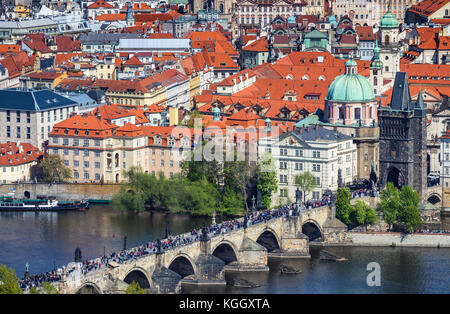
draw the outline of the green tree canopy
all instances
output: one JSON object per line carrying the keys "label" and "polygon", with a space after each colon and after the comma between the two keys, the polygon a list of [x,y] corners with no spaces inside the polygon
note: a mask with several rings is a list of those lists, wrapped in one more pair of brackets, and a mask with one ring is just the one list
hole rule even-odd
{"label": "green tree canopy", "polygon": [[299,187],[303,194],[303,200],[305,203],[306,199],[306,195],[312,191],[316,186],[316,179],[313,174],[309,171],[304,171],[303,173],[296,175],[294,180],[294,184]]}
{"label": "green tree canopy", "polygon": [[348,225],[351,223],[350,212],[351,214],[352,208],[352,207],[350,203],[351,197],[350,193],[348,188],[345,188],[339,187],[337,191],[336,210],[336,217],[344,223]]}
{"label": "green tree canopy", "polygon": [[367,204],[361,200],[357,200],[350,213],[350,217],[351,223],[358,226],[363,225],[364,225],[366,214],[366,210]]}
{"label": "green tree canopy", "polygon": [[408,232],[412,232],[422,225],[423,221],[421,215],[420,210],[412,205],[408,205],[401,210],[399,214],[398,221],[399,223],[403,224]]}
{"label": "green tree canopy", "polygon": [[47,182],[52,184],[56,182],[63,182],[71,178],[72,178],[72,172],[68,167],[64,166],[63,161],[59,155],[53,154],[49,154],[41,160],[39,164],[41,171],[42,176],[41,177],[42,181]]}
{"label": "green tree canopy", "polygon": [[390,181],[386,185],[385,189],[380,192],[380,201],[377,205],[377,210],[381,212],[383,216],[383,220],[391,227],[396,222],[400,206],[400,198],[398,190]]}
{"label": "green tree canopy", "polygon": [[19,281],[15,272],[13,268],[7,268],[6,265],[2,264],[0,266],[0,294],[21,294],[23,293],[20,287],[19,288],[18,281]]}
{"label": "green tree canopy", "polygon": [[59,294],[59,291],[49,282],[43,282],[39,290],[40,290],[41,294]]}
{"label": "green tree canopy", "polygon": [[262,199],[261,204],[266,208],[270,208],[271,204],[271,200],[272,194],[278,190],[278,183],[276,173],[276,167],[274,159],[270,153],[266,152],[261,157],[258,166],[256,175],[257,177],[257,188],[261,193]]}
{"label": "green tree canopy", "polygon": [[133,282],[129,284],[126,290],[126,294],[147,294],[146,290],[140,287],[139,283],[132,281]]}

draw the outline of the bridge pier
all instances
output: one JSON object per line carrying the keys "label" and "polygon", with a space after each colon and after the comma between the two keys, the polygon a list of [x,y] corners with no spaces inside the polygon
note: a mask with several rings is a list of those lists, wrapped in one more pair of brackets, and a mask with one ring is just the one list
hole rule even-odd
{"label": "bridge pier", "polygon": [[[235,262],[225,266],[223,270],[230,271],[269,271],[269,267],[267,266],[268,252],[266,248],[258,243],[250,239],[244,230],[244,237],[242,241],[241,245],[238,251],[238,261],[241,261],[241,262]],[[244,264],[242,261],[246,261]]]}
{"label": "bridge pier", "polygon": [[331,211],[328,219],[324,223],[322,227],[323,233],[323,238],[326,243],[331,243],[336,244],[349,242],[348,238],[346,233],[348,228],[345,224],[335,217],[336,207],[334,201],[330,206]]}
{"label": "bridge pier", "polygon": [[164,294],[177,293],[180,291],[180,287],[179,283],[182,278],[182,276],[175,272],[165,267],[163,259],[164,255],[161,248],[161,243],[159,239],[157,245],[155,269],[153,272],[151,277],[153,282],[153,289],[155,293],[159,294],[163,293]]}
{"label": "bridge pier", "polygon": [[310,258],[311,256],[309,252],[309,239],[306,235],[301,232],[301,228],[298,227],[301,226],[300,219],[299,215],[295,215],[287,218],[283,218],[286,223],[282,226],[281,245],[281,252],[270,252],[269,255],[271,257],[294,258]]}
{"label": "bridge pier", "polygon": [[195,262],[196,266],[196,274],[189,276],[191,278],[182,279],[182,284],[205,285],[226,285],[226,282],[224,278],[223,268],[226,262],[211,254],[211,241],[209,237],[205,228],[202,230],[202,234],[200,238],[200,253],[198,257]]}

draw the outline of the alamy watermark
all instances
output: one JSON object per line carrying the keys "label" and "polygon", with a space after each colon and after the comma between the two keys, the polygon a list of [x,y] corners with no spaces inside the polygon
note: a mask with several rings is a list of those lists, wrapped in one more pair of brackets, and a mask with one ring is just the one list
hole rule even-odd
{"label": "alamy watermark", "polygon": [[366,276],[366,282],[369,287],[380,286],[381,286],[381,268],[378,262],[371,262],[367,265],[366,270],[371,272]]}

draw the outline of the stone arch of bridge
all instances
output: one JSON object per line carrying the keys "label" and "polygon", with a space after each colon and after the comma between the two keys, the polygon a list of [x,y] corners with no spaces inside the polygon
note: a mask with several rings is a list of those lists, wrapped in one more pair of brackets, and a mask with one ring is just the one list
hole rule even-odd
{"label": "stone arch of bridge", "polygon": [[140,267],[134,267],[128,271],[122,280],[128,284],[130,284],[134,281],[138,283],[139,284],[141,288],[148,289],[153,288],[152,280],[150,279],[151,277],[144,268]]}
{"label": "stone arch of bridge", "polygon": [[187,254],[183,253],[178,253],[168,264],[168,269],[172,270],[178,274],[183,278],[185,277],[196,273],[196,266],[191,257]]}
{"label": "stone arch of bridge", "polygon": [[255,241],[266,248],[268,252],[270,252],[277,249],[281,249],[281,241],[277,233],[272,228],[268,227],[266,227],[258,237]]}
{"label": "stone arch of bridge", "polygon": [[92,282],[86,282],[77,290],[76,294],[102,294],[102,289],[96,284]]}
{"label": "stone arch of bridge", "polygon": [[312,241],[318,238],[323,238],[323,231],[320,224],[315,220],[311,219],[307,219],[309,220],[305,220],[302,224],[302,233],[309,237],[309,241]]}
{"label": "stone arch of bridge", "polygon": [[238,250],[233,243],[227,240],[223,240],[220,242],[211,250],[212,254],[225,262],[225,264],[228,264],[235,261],[238,261],[238,253],[237,255]]}

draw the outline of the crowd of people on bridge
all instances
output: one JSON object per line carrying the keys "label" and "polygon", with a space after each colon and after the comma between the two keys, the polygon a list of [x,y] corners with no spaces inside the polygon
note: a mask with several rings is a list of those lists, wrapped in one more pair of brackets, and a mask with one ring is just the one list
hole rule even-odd
{"label": "crowd of people on bridge", "polygon": [[[193,230],[189,233],[175,236],[170,236],[163,240],[152,241],[138,247],[113,253],[94,259],[81,261],[81,273],[85,274],[105,267],[112,262],[120,263],[139,258],[146,255],[156,253],[160,250],[167,250],[198,241],[200,240],[204,228],[209,237],[230,232],[242,228],[265,222],[275,218],[292,216],[299,212],[305,211],[331,204],[331,197],[325,194],[321,199],[317,200],[313,199],[303,202],[299,202],[299,207],[294,203],[290,205],[284,205],[277,209],[262,210],[251,212],[244,218],[228,220]],[[61,272],[54,271],[39,275],[25,276],[19,283],[20,287],[24,290],[35,287],[46,281],[53,282],[61,280]],[[351,194],[353,198],[371,195],[369,189],[362,189],[359,191],[353,191]],[[67,277],[75,271],[75,266],[67,270]]]}
{"label": "crowd of people on bridge", "polygon": [[19,285],[22,290],[28,289],[32,287],[36,287],[40,286],[43,282],[55,282],[61,280],[61,274],[59,274],[55,271],[50,271],[52,272],[47,272],[42,274],[26,275],[23,279],[19,281]]}

